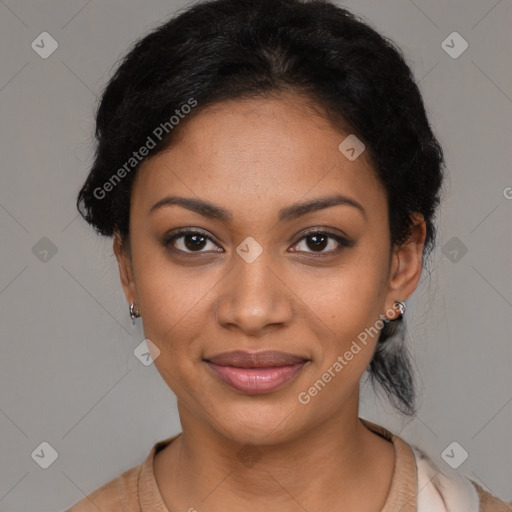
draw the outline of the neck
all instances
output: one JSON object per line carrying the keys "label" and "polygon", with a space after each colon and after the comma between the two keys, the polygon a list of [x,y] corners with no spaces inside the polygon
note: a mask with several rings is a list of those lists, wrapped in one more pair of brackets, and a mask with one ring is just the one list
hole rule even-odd
{"label": "neck", "polygon": [[212,512],[228,509],[297,511],[302,508],[309,511],[332,509],[354,510],[380,510],[384,504],[391,480],[394,460],[393,445],[368,429],[358,420],[357,402],[350,408],[346,407],[326,421],[292,439],[272,444],[242,446],[189,415],[183,407],[179,410],[184,433],[169,446],[170,451],[159,460],[159,478],[155,462],[155,476],[163,497],[170,510],[206,509]]}

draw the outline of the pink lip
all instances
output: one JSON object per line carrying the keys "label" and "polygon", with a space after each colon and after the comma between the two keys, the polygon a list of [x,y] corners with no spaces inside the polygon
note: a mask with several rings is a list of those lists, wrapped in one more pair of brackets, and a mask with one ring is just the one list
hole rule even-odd
{"label": "pink lip", "polygon": [[219,378],[226,383],[237,390],[247,394],[261,394],[270,392],[276,390],[290,380],[302,369],[306,362],[283,366],[248,368],[243,368],[232,366],[226,366],[220,365],[207,361],[208,365]]}
{"label": "pink lip", "polygon": [[231,351],[204,358],[206,362],[216,376],[235,389],[247,394],[262,394],[276,390],[289,381],[298,373],[309,360],[298,355],[278,351],[269,350],[258,352]]}

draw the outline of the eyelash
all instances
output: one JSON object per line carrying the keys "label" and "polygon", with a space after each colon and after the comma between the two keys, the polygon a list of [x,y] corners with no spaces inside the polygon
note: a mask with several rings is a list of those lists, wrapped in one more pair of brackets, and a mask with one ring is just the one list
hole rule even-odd
{"label": "eyelash", "polygon": [[[299,253],[304,253],[318,257],[328,256],[339,253],[344,248],[349,248],[354,246],[355,242],[353,241],[331,232],[323,230],[312,230],[302,235],[302,237],[293,244],[293,247],[297,245],[302,241],[314,235],[325,236],[336,241],[340,245],[336,249],[324,252],[304,251],[295,251]],[[199,230],[195,229],[184,228],[164,238],[163,243],[164,247],[169,248],[169,246],[179,238],[183,238],[188,235],[198,235],[215,244],[214,240],[205,233]],[[207,251],[184,251],[180,249],[171,248],[169,249],[189,255],[200,254],[205,254]]]}

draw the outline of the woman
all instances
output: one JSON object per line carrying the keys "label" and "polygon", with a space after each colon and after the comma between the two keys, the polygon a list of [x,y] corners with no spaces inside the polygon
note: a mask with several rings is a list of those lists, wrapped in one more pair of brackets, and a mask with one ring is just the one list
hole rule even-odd
{"label": "woman", "polygon": [[342,510],[359,512],[512,510],[510,506],[461,475],[436,466],[425,454],[380,426],[358,417],[360,381],[366,371],[404,414],[414,414],[414,386],[403,337],[405,302],[417,287],[425,258],[435,242],[434,216],[440,199],[444,165],[442,150],[430,127],[419,91],[398,48],[347,11],[319,0],[218,0],[193,6],[137,42],[120,65],[104,92],[97,116],[98,147],[94,164],[76,202],[84,218],[102,235],[111,237],[131,318],[141,318],[148,348],[158,371],[177,397],[182,433],[155,444],[144,462],[119,476],[76,504],[70,511],[298,511]]}

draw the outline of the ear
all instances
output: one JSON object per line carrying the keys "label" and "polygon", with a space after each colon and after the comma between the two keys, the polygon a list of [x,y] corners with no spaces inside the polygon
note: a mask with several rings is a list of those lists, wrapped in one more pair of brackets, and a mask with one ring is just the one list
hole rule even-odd
{"label": "ear", "polygon": [[394,302],[398,300],[405,301],[413,292],[416,288],[420,278],[422,270],[423,251],[426,234],[426,226],[423,215],[414,212],[413,217],[413,224],[411,227],[410,235],[406,242],[394,250],[392,257],[388,292],[386,298],[386,311],[393,309]]}
{"label": "ear", "polygon": [[123,244],[120,234],[116,232],[114,235],[113,246],[113,250],[118,263],[121,283],[128,303],[137,302],[136,297],[136,290],[130,254],[129,246]]}

